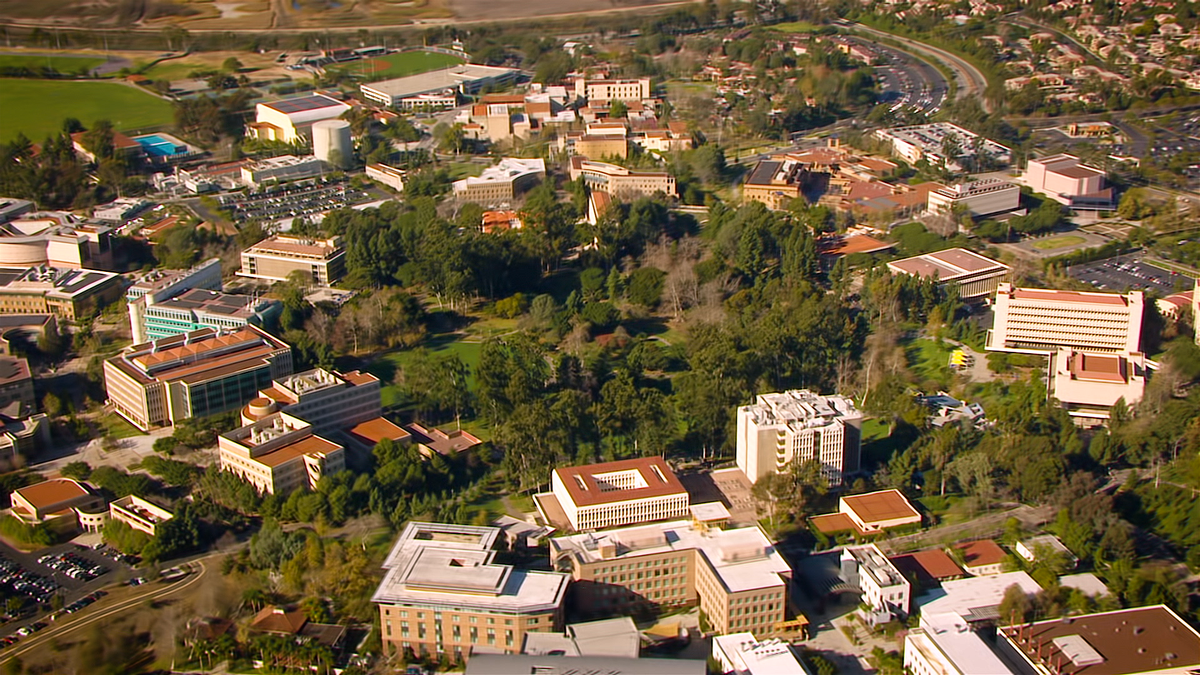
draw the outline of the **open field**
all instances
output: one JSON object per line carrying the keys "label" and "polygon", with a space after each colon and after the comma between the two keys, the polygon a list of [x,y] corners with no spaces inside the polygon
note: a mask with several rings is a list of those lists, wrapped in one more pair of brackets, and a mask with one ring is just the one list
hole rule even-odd
{"label": "open field", "polygon": [[799,21],[801,22],[792,22],[776,24],[770,27],[773,30],[789,33],[810,33],[815,32],[819,27],[809,22]]}
{"label": "open field", "polygon": [[352,74],[359,74],[373,79],[398,78],[449,67],[463,63],[463,59],[442,53],[422,51],[408,51],[346,64],[335,69]]}
{"label": "open field", "polygon": [[1076,246],[1086,242],[1086,238],[1076,235],[1062,235],[1062,236],[1043,238],[1032,243],[1033,248],[1041,250],[1046,250]]}
{"label": "open field", "polygon": [[173,119],[173,108],[171,103],[133,87],[109,82],[38,80],[6,80],[0,88],[0,141],[7,141],[21,133],[33,140],[38,141],[61,130],[64,118],[75,117],[88,127],[99,119],[110,119],[119,130],[132,131],[171,123]]}
{"label": "open field", "polygon": [[0,53],[0,68],[22,68],[37,69],[48,67],[62,73],[76,73],[82,71],[89,71],[105,62],[105,58],[97,57],[46,55]]}
{"label": "open field", "polygon": [[[456,353],[470,369],[472,374],[468,377],[468,387],[473,389],[475,385],[474,372],[478,365],[482,343],[478,341],[472,342],[464,342],[461,335],[447,334],[433,337],[421,345],[432,353]],[[386,382],[390,380],[392,373],[401,376],[404,367],[412,357],[414,350],[406,349],[387,354],[366,370],[378,376]],[[400,387],[394,384],[388,384],[382,388],[382,403],[385,408],[405,404],[405,398]]]}

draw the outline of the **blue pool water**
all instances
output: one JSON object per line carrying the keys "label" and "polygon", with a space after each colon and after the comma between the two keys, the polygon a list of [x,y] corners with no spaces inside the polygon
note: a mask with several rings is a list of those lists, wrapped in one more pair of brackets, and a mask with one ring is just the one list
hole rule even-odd
{"label": "blue pool water", "polygon": [[136,139],[138,143],[142,146],[147,155],[154,157],[166,157],[186,152],[187,148],[165,139],[157,135],[152,135]]}

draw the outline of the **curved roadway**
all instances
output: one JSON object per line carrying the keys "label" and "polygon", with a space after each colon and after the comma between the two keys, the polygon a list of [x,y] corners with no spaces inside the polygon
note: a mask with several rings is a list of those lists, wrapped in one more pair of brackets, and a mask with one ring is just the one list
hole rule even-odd
{"label": "curved roadway", "polygon": [[992,107],[984,95],[987,88],[987,79],[980,70],[962,58],[944,50],[907,38],[875,29],[858,23],[847,22],[846,26],[854,30],[895,41],[912,51],[933,59],[944,65],[954,73],[958,84],[957,99],[972,96],[978,97],[985,111],[991,113]]}
{"label": "curved roadway", "polygon": [[[50,640],[69,634],[138,606],[146,600],[157,600],[184,591],[200,581],[208,571],[208,567],[203,560],[196,560],[191,564],[199,564],[200,570],[184,579],[164,586],[159,582],[153,582],[147,592],[141,593],[120,601],[108,607],[100,608],[96,612],[83,615],[65,615],[42,630],[29,636],[8,649],[0,657],[0,663],[5,663],[39,648],[44,648]],[[91,607],[99,607],[97,603]]]}

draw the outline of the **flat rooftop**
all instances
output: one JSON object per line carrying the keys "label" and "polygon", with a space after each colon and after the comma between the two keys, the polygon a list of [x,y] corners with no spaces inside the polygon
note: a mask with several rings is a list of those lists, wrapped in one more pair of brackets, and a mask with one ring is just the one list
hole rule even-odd
{"label": "flat rooftop", "polygon": [[84,269],[65,269],[40,266],[29,268],[0,268],[0,290],[47,292],[52,295],[71,297],[84,295],[120,277],[114,273]]}
{"label": "flat rooftop", "polygon": [[311,94],[292,98],[264,103],[264,106],[288,115],[334,107],[348,107],[345,103],[321,94]]}
{"label": "flat rooftop", "polygon": [[568,574],[525,570],[493,563],[494,545],[501,530],[497,528],[434,523],[409,522],[383,564],[386,573],[372,599],[376,604],[445,603],[488,611],[519,612],[548,612],[560,607],[570,579]]}
{"label": "flat rooftop", "polygon": [[1038,622],[1021,628],[1009,627],[999,629],[1010,643],[1036,663],[1040,651],[1043,659],[1060,660],[1075,673],[1090,675],[1119,675],[1165,671],[1188,672],[1200,665],[1200,634],[1166,606],[1158,605]]}
{"label": "flat rooftop", "polygon": [[534,673],[541,675],[706,675],[706,661],[699,659],[671,659],[603,657],[539,656],[520,654],[498,654],[474,653],[468,661],[465,670],[465,675],[530,675]]}
{"label": "flat rooftop", "polygon": [[321,240],[279,235],[275,235],[252,246],[243,253],[250,254],[281,254],[287,256],[299,256],[323,259],[332,258],[342,253],[343,249],[336,240]]}
{"label": "flat rooftop", "polygon": [[916,256],[887,263],[892,272],[900,272],[920,277],[930,277],[943,282],[954,281],[966,277],[991,273],[1006,273],[1011,268],[1004,264],[963,248],[957,248]]}
{"label": "flat rooftop", "polygon": [[1013,671],[996,655],[979,634],[971,630],[968,623],[956,614],[941,614],[930,616],[923,616],[920,628],[910,633],[907,645],[937,660],[939,652],[952,662],[961,675],[1005,675]]}
{"label": "flat rooftop", "polygon": [[931,591],[917,599],[922,614],[955,613],[969,622],[1000,619],[999,608],[1006,591],[1010,586],[1016,585],[1028,595],[1033,596],[1044,589],[1025,572],[1020,571],[948,581],[944,582],[940,589]]}
{"label": "flat rooftop", "polygon": [[[692,528],[690,520],[661,523],[559,537],[550,540],[552,558],[562,554],[569,554],[586,563],[618,560],[674,551],[696,550],[703,554],[727,590],[733,593],[756,589],[777,587],[785,584],[784,577],[790,575],[791,568],[760,528],[755,526],[724,530],[709,530],[706,534]],[[606,558],[604,552],[610,548],[616,552]]]}
{"label": "flat rooftop", "polygon": [[154,305],[152,309],[174,310],[241,319],[248,319],[257,314],[259,307],[277,302],[245,295],[235,295],[204,289],[191,289],[179,295]]}
{"label": "flat rooftop", "polygon": [[1021,300],[1054,303],[1073,303],[1121,307],[1129,305],[1129,296],[1112,293],[1089,292],[1011,287],[1008,293],[1013,300]]}
{"label": "flat rooftop", "polygon": [[49,508],[70,500],[86,496],[91,493],[76,480],[65,478],[57,478],[13,490],[33,506],[39,509]]}
{"label": "flat rooftop", "polygon": [[648,457],[575,467],[559,468],[554,470],[576,506],[592,506],[645,498],[675,495],[686,495],[687,491],[664,460],[659,457]]}
{"label": "flat rooftop", "polygon": [[858,516],[863,522],[868,523],[898,519],[908,517],[920,517],[920,514],[898,490],[891,489],[877,492],[841,497],[841,502]]}
{"label": "flat rooftop", "polygon": [[504,76],[517,72],[513,69],[486,66],[474,64],[462,64],[450,68],[432,71],[420,74],[361,85],[360,89],[364,92],[374,92],[392,98],[402,98],[449,89],[456,89],[464,83]]}
{"label": "flat rooftop", "polygon": [[26,359],[0,355],[0,385],[5,385],[26,380],[31,378],[31,372]]}

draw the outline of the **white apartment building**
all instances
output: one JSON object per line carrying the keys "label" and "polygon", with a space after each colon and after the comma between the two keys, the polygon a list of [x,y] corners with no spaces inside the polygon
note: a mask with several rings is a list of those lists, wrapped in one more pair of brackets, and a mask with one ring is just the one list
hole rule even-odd
{"label": "white apartment building", "polygon": [[608,80],[590,80],[585,78],[575,79],[575,95],[590,101],[594,100],[605,101],[617,100],[626,101],[640,101],[651,97],[651,78]]}
{"label": "white apartment building", "polygon": [[818,460],[831,484],[840,484],[844,473],[856,471],[859,467],[862,415],[850,398],[836,395],[822,396],[807,390],[794,390],[786,392],[759,395],[754,404],[740,407],[737,411],[736,463],[753,484],[766,475],[786,470],[793,461]]}
{"label": "white apartment building", "polygon": [[905,672],[914,675],[1015,675],[1014,671],[994,653],[981,636],[974,632],[966,621],[956,613],[928,616],[922,615],[920,626],[909,631],[906,635],[903,653]]}
{"label": "white apartment building", "polygon": [[1140,290],[1124,294],[1021,288],[1002,282],[997,289],[993,326],[987,337],[987,350],[1039,354],[1054,353],[1061,347],[1090,352],[1126,354],[1140,352],[1140,341],[1143,316],[1144,296]]}
{"label": "white apartment building", "polygon": [[109,504],[109,518],[123,523],[152,537],[156,535],[158,526],[173,517],[172,513],[161,507],[135,495],[128,495]]}
{"label": "white apartment building", "polygon": [[942,187],[929,192],[927,198],[927,209],[934,213],[952,213],[956,207],[963,207],[973,218],[1016,210],[1020,205],[1020,190],[1017,184],[1007,181],[988,178]]}
{"label": "white apartment building", "polygon": [[550,493],[536,496],[539,509],[543,509],[545,519],[551,522],[565,519],[570,529],[577,531],[593,530],[686,517],[689,513],[689,494],[662,458],[650,457],[583,466],[554,469],[552,476],[552,488]]}
{"label": "white apartment building", "polygon": [[903,618],[909,615],[912,591],[911,584],[880,550],[874,543],[862,546],[844,548],[841,557],[841,576],[848,584],[859,587],[862,592],[862,601],[870,607],[873,612],[890,614],[898,618]]}

